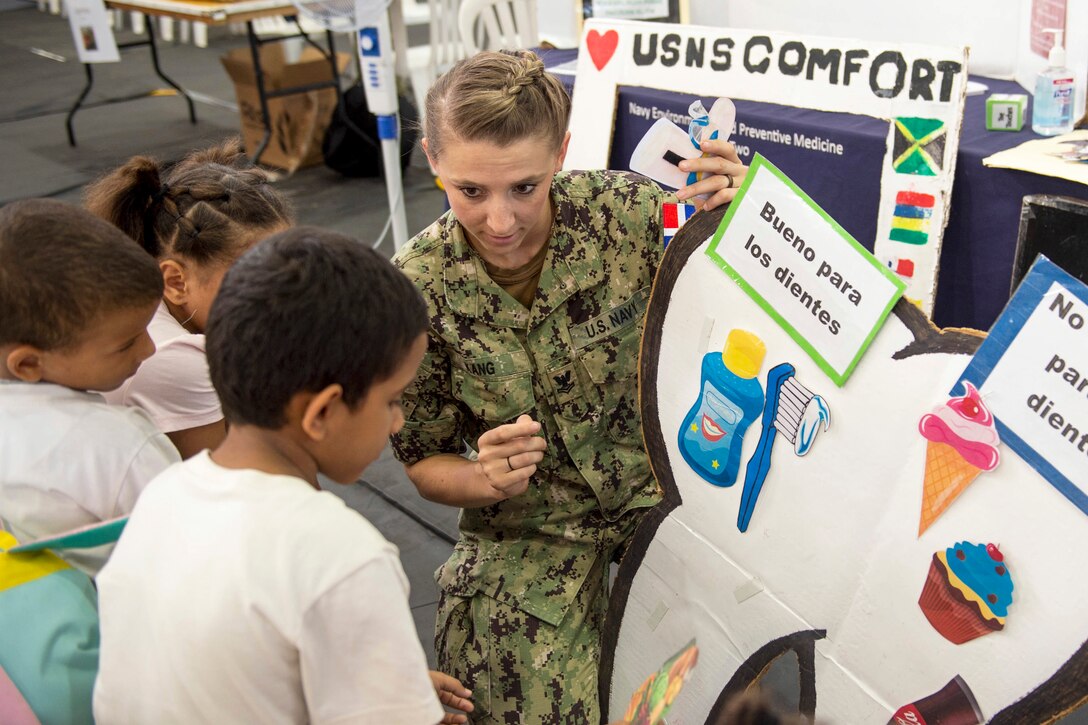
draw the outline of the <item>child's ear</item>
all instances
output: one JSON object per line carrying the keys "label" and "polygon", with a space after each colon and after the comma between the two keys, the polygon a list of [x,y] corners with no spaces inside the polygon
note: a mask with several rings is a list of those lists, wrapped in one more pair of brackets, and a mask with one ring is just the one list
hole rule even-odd
{"label": "child's ear", "polygon": [[187,301],[187,275],[185,267],[174,259],[164,259],[159,264],[164,279],[164,296],[172,305],[181,306]]}
{"label": "child's ear", "polygon": [[5,357],[6,370],[15,378],[24,382],[36,383],[42,381],[43,369],[42,351],[35,347],[28,345],[17,345],[9,351]]}
{"label": "child's ear", "polygon": [[343,389],[340,384],[333,384],[312,395],[306,403],[301,415],[300,426],[307,437],[314,441],[321,441],[328,435],[330,418],[336,405],[342,403]]}

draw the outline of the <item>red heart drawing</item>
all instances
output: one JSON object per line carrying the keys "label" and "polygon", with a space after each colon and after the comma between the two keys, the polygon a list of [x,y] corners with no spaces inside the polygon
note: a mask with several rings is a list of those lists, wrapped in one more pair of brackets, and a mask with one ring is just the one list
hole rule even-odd
{"label": "red heart drawing", "polygon": [[619,37],[617,30],[609,30],[602,35],[595,30],[590,30],[587,35],[586,42],[591,59],[598,70],[602,70],[612,57],[618,45]]}

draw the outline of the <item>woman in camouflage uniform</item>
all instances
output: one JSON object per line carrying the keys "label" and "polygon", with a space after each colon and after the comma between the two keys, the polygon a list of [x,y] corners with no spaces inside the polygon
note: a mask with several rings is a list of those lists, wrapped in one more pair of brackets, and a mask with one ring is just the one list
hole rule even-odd
{"label": "woman in camouflage uniform", "polygon": [[[482,53],[455,66],[427,93],[425,151],[447,190],[452,210],[409,242],[394,260],[424,294],[431,320],[428,350],[416,382],[404,395],[405,427],[393,442],[396,453],[424,498],[462,508],[459,543],[436,577],[442,591],[435,630],[439,667],[473,688],[476,723],[599,723],[597,682],[601,627],[607,603],[608,565],[633,532],[642,512],[660,500],[642,442],[636,374],[644,311],[662,251],[662,190],[636,174],[604,171],[560,172],[568,144],[569,97],[532,52],[514,53]],[[705,142],[704,149],[716,156],[683,163],[682,170],[710,172],[707,178],[677,193],[681,199],[709,192],[708,207],[728,202],[746,171],[730,143]],[[478,455],[465,458],[467,445]]]}

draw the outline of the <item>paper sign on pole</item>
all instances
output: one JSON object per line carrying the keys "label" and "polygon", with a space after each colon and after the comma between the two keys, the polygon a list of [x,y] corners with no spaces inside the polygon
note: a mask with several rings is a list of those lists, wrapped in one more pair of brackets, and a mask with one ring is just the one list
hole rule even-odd
{"label": "paper sign on pole", "polygon": [[117,62],[121,59],[105,5],[103,0],[68,0],[67,5],[69,21],[73,35],[73,40],[81,62],[89,63]]}
{"label": "paper sign on pole", "polygon": [[980,391],[995,420],[1001,440],[1025,460],[1078,507],[1088,515],[1088,287],[1040,255],[960,379],[971,381]]}
{"label": "paper sign on pole", "polygon": [[706,253],[781,325],[835,383],[843,385],[906,286],[870,254],[861,245],[776,167],[757,154],[743,183],[708,248]]}

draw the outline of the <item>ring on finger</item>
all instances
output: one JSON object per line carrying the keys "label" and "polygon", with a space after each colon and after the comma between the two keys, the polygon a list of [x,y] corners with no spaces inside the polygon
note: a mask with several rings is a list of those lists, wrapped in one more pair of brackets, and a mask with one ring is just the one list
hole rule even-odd
{"label": "ring on finger", "polygon": [[508,464],[509,470],[511,473],[514,469],[511,462],[510,458],[512,457],[508,456],[506,459]]}
{"label": "ring on finger", "polygon": [[729,189],[733,188],[735,184],[735,180],[733,176],[728,174],[724,174],[728,180],[728,184],[726,188]]}

